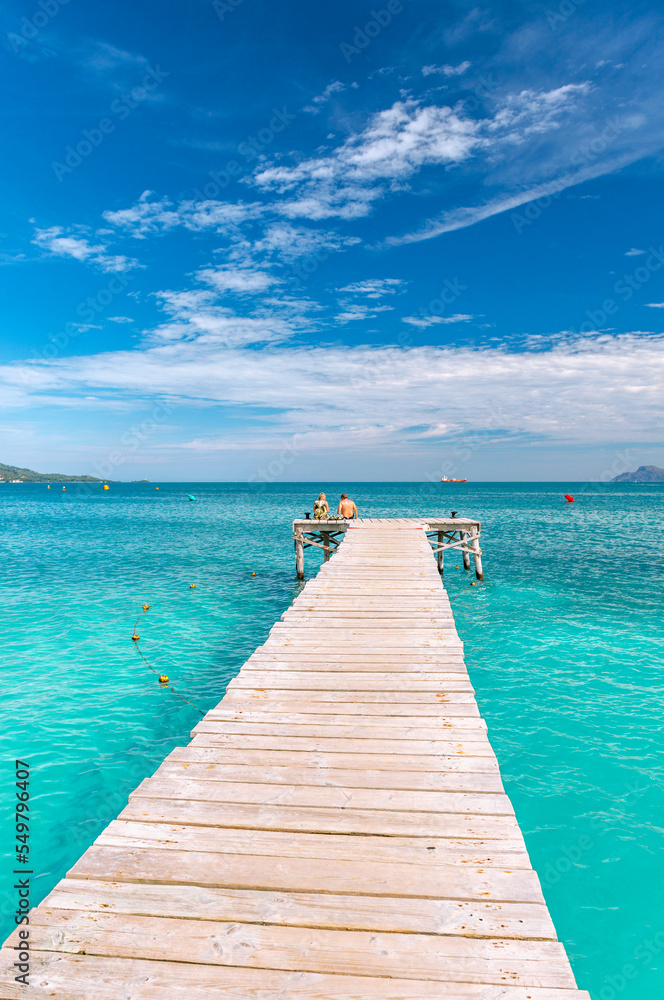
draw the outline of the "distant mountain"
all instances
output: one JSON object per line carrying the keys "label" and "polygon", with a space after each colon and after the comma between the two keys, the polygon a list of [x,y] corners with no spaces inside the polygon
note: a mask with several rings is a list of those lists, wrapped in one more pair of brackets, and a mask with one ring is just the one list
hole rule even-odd
{"label": "distant mountain", "polygon": [[616,483],[622,482],[637,483],[664,483],[664,469],[651,465],[641,466],[634,472],[628,473],[624,473],[612,479],[611,482]]}
{"label": "distant mountain", "polygon": [[0,482],[9,482],[13,481],[28,482],[72,482],[99,483],[110,480],[103,480],[88,476],[72,476],[61,474],[41,474],[28,469],[13,466],[0,463]]}

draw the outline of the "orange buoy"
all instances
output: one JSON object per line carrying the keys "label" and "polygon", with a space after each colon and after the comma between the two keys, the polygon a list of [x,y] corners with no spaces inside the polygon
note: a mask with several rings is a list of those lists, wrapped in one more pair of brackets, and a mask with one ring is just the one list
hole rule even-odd
{"label": "orange buoy", "polygon": [[197,586],[194,584],[190,584],[190,589],[193,589]]}
{"label": "orange buoy", "polygon": [[149,610],[149,605],[147,604],[142,605],[143,611],[145,611]]}
{"label": "orange buoy", "polygon": [[167,675],[159,675],[159,682],[162,684],[166,684],[170,681]]}
{"label": "orange buoy", "polygon": [[565,494],[565,498],[568,503],[575,502],[575,498],[569,494]]}
{"label": "orange buoy", "polygon": [[132,638],[132,640],[136,642],[137,641],[140,639],[140,636],[136,634],[133,634],[131,638]]}
{"label": "orange buoy", "polygon": [[255,577],[257,575],[256,572],[252,572],[252,577]]}

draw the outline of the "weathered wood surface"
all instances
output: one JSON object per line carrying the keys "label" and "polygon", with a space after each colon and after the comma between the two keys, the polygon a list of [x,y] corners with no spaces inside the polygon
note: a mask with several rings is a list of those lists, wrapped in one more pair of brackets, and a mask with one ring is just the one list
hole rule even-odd
{"label": "weathered wood surface", "polygon": [[[337,552],[305,587],[230,685],[223,700],[195,727],[190,744],[173,751],[38,908],[31,913],[31,986],[13,983],[15,934],[0,952],[0,1000],[326,1000],[583,1000],[550,918],[476,704],[450,607],[424,530],[451,530],[449,520],[368,519],[315,529],[346,532]],[[476,522],[457,518],[456,528],[474,529]]]}

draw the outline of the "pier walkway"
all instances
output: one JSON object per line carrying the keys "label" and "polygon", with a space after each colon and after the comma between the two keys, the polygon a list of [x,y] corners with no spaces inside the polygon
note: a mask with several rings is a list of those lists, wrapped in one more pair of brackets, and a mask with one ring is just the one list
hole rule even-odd
{"label": "pier walkway", "polygon": [[231,683],[223,700],[196,726],[191,743],[172,752],[37,909],[31,911],[31,986],[14,985],[15,935],[1,951],[0,1000],[350,1000],[590,1000],[578,990],[563,946],[559,943],[476,704],[448,601],[422,521],[351,522],[334,556],[307,585]]}

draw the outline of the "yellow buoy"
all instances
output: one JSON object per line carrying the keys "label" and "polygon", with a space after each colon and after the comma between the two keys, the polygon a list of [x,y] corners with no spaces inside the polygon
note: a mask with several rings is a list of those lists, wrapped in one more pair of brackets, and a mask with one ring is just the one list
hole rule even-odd
{"label": "yellow buoy", "polygon": [[132,640],[136,642],[137,641],[140,639],[140,636],[136,634],[133,634],[131,638],[132,638]]}
{"label": "yellow buoy", "polygon": [[110,487],[106,484],[104,484],[103,488],[104,490],[108,490]]}
{"label": "yellow buoy", "polygon": [[194,589],[196,585],[194,584],[190,584],[190,589]]}
{"label": "yellow buoy", "polygon": [[166,684],[170,681],[167,675],[159,675],[159,682],[162,684]]}
{"label": "yellow buoy", "polygon": [[257,575],[256,572],[252,572],[252,574],[251,574],[254,578]]}
{"label": "yellow buoy", "polygon": [[147,611],[149,609],[149,605],[147,604],[145,604],[142,606],[144,611]]}
{"label": "yellow buoy", "polygon": [[159,490],[159,487],[154,488],[157,490]]}

